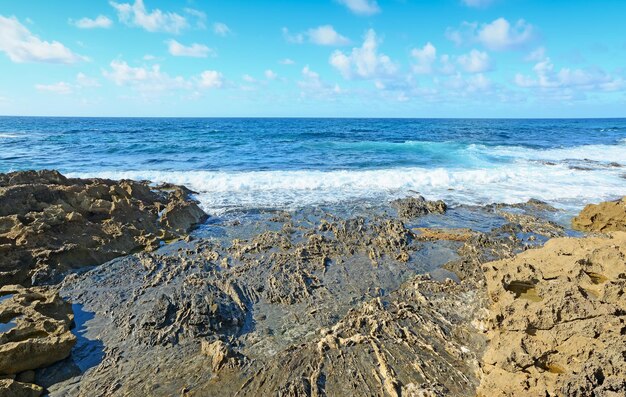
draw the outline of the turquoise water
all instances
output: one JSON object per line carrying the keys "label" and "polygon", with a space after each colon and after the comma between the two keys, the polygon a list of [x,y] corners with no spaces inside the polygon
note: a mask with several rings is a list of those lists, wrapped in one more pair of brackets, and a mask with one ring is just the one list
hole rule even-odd
{"label": "turquoise water", "polygon": [[558,120],[298,119],[179,119],[105,118],[38,118],[4,117],[0,119],[0,171],[52,168],[73,176],[146,179],[186,184],[198,192],[197,197],[208,211],[215,212],[244,207],[284,207],[363,200],[385,200],[417,191],[430,197],[442,198],[457,203],[513,202],[535,197],[567,208],[580,207],[586,202],[618,197],[626,193],[626,119]]}

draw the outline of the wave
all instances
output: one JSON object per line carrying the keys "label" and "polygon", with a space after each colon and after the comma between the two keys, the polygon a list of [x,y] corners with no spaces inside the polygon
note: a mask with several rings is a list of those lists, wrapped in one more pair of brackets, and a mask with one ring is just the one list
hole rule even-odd
{"label": "wave", "polygon": [[359,200],[389,200],[418,192],[432,198],[440,198],[458,204],[482,204],[494,202],[514,203],[534,198],[554,203],[564,208],[573,205],[579,207],[582,203],[618,197],[624,194],[625,183],[618,170],[594,170],[582,171],[571,169],[563,164],[548,166],[540,164],[524,163],[486,169],[396,168],[373,170],[355,170],[319,171],[313,170],[233,172],[209,171],[123,171],[69,174],[78,177],[101,177],[115,179],[133,179],[150,180],[156,183],[167,182],[184,185],[199,193],[197,197],[206,211],[214,213],[233,208],[293,208],[309,205],[328,204]]}
{"label": "wave", "polygon": [[22,136],[22,135],[14,133],[6,133],[0,132],[0,139],[10,139],[21,138]]}
{"label": "wave", "polygon": [[481,145],[480,150],[493,155],[504,156],[520,160],[535,160],[562,161],[575,159],[578,160],[589,160],[599,162],[612,162],[623,163],[626,159],[626,138],[615,145],[585,145],[561,148],[543,149],[532,149],[519,146],[498,146],[491,148],[487,148]]}

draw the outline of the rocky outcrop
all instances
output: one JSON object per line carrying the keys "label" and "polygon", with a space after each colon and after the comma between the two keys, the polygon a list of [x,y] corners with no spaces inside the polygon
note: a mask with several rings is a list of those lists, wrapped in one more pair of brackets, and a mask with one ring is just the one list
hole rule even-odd
{"label": "rocky outcrop", "polygon": [[620,396],[626,394],[626,336],[624,332],[626,319],[626,232],[616,232],[608,238],[591,237],[582,239],[566,238],[551,239],[543,248],[528,251],[515,257],[485,264],[483,268],[491,301],[488,336],[490,344],[483,358],[484,375],[478,392],[479,396],[518,396],[522,395],[545,396]]}
{"label": "rocky outcrop", "polygon": [[626,196],[620,200],[614,201],[604,202],[597,204],[590,204],[585,207],[577,217],[573,218],[572,223],[572,227],[577,230],[595,232],[626,231]]}
{"label": "rocky outcrop", "polygon": [[77,338],[69,331],[73,321],[73,313],[70,304],[61,299],[57,293],[43,288],[25,288],[17,285],[0,287],[0,376],[9,376],[8,380],[0,381],[0,396],[3,392],[9,395],[39,395],[43,390],[39,386],[31,385],[34,377],[32,370],[48,366],[69,356]]}
{"label": "rocky outcrop", "polygon": [[27,171],[0,175],[0,281],[0,285],[19,284],[26,286],[58,281],[62,274],[72,269],[99,264],[140,249],[156,249],[161,242],[182,237],[192,225],[202,221],[206,216],[196,203],[189,198],[190,191],[182,187],[167,185],[153,188],[146,182],[122,181],[117,182],[103,179],[69,179],[55,171]]}
{"label": "rocky outcrop", "polygon": [[426,200],[423,196],[418,195],[418,196],[399,199],[392,202],[391,205],[397,210],[398,216],[402,219],[410,219],[426,215],[431,213],[440,214],[444,214],[447,210],[447,204],[441,200],[433,201]]}

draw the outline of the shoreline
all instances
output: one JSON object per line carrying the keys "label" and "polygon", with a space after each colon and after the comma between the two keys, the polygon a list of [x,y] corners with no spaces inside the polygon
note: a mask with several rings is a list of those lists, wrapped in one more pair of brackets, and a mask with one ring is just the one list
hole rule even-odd
{"label": "shoreline", "polygon": [[[202,217],[196,212],[172,212],[171,223],[184,218],[175,242],[143,252],[120,256],[84,272],[72,272],[61,281],[43,289],[52,296],[57,293],[74,304],[75,345],[69,357],[34,371],[20,371],[15,378],[0,379],[0,388],[34,384],[45,387],[51,395],[77,395],[86,390],[102,394],[203,395],[219,393],[245,395],[282,392],[293,395],[475,395],[477,389],[485,395],[510,395],[488,375],[496,369],[514,371],[518,377],[523,370],[510,367],[511,359],[484,361],[483,352],[493,353],[495,335],[505,335],[494,316],[493,294],[516,295],[505,290],[517,276],[506,273],[520,255],[552,255],[574,241],[587,241],[587,237],[560,239],[573,232],[554,222],[555,209],[539,200],[523,203],[449,208],[444,204],[415,196],[372,208],[352,208],[339,216],[318,208],[305,207],[296,211],[261,211],[249,220],[211,218],[187,238],[189,226]],[[579,368],[560,362],[542,362],[533,374],[535,380],[552,373],[557,366],[562,375]],[[170,184],[165,190],[180,192],[169,196],[179,209],[189,204],[188,190]],[[19,311],[20,296],[29,293],[14,287],[0,309]],[[623,282],[603,269],[584,270],[607,278],[601,284],[624,289]],[[513,301],[517,315],[524,317],[539,301]],[[559,381],[551,380],[534,386],[558,392]],[[152,222],[160,222],[161,211],[144,205],[140,209],[156,215]],[[589,247],[603,247],[609,237],[597,237]],[[582,378],[568,383],[571,387],[588,386]],[[602,309],[612,321],[624,316]],[[585,299],[604,299],[605,289]],[[492,261],[499,261],[503,270],[490,270]],[[620,379],[619,368],[606,379]],[[595,365],[602,367],[604,358],[599,356]],[[542,294],[542,283],[534,293]],[[60,334],[70,333],[68,325]],[[604,306],[617,304],[609,299]],[[531,287],[519,293],[528,295]]]}

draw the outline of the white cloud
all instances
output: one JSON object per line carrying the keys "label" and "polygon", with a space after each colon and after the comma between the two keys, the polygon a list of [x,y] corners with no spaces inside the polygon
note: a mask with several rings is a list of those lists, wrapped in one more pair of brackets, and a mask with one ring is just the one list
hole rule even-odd
{"label": "white cloud", "polygon": [[190,8],[184,8],[184,12],[189,15],[195,18],[196,20],[196,27],[199,29],[206,29],[206,18],[207,20],[206,14],[202,11],[196,9]]}
{"label": "white cloud", "polygon": [[75,89],[92,88],[100,87],[100,84],[97,79],[88,76],[81,72],[76,75],[76,83],[74,84],[69,83],[61,81],[61,82],[50,84],[36,84],[35,87],[38,91],[46,92],[50,92],[63,95],[71,94]]}
{"label": "white cloud", "polygon": [[318,27],[310,29],[303,33],[291,34],[288,28],[284,27],[281,29],[284,38],[287,42],[297,44],[302,44],[306,41],[317,45],[334,46],[341,46],[349,44],[350,40],[336,31],[331,25],[323,25]]}
{"label": "white cloud", "polygon": [[520,73],[516,74],[514,81],[517,86],[524,88],[538,88],[545,92],[556,92],[561,93],[565,90],[590,91],[616,91],[626,89],[626,82],[623,78],[612,76],[601,69],[597,68],[576,69],[564,68],[556,71],[554,65],[549,58],[545,58],[533,67],[534,76],[525,75]]}
{"label": "white cloud", "polygon": [[86,17],[79,20],[71,23],[77,27],[83,29],[106,28],[110,28],[113,24],[112,20],[107,17],[103,15],[98,15],[95,19],[91,19]]}
{"label": "white cloud", "polygon": [[88,76],[81,72],[77,74],[76,78],[76,82],[79,87],[92,88],[101,86],[98,80],[94,78]]}
{"label": "white cloud", "polygon": [[288,29],[288,28],[284,27],[281,29],[283,36],[287,42],[298,44],[302,44],[304,41],[305,36],[301,33],[297,34],[291,34]]}
{"label": "white cloud", "polygon": [[167,74],[161,71],[160,65],[154,65],[150,68],[140,67],[131,67],[124,61],[115,60],[110,63],[110,70],[103,70],[103,76],[119,86],[130,86],[135,88],[140,91],[161,91],[175,89],[190,88],[191,84],[182,77],[171,77]]}
{"label": "white cloud", "polygon": [[534,26],[521,19],[513,25],[504,18],[498,18],[490,23],[479,25],[475,23],[464,22],[459,29],[448,28],[446,32],[446,37],[457,45],[479,43],[488,49],[496,51],[517,50],[525,48],[528,44],[534,40],[536,34]]}
{"label": "white cloud", "polygon": [[215,34],[219,35],[224,37],[230,34],[231,32],[230,28],[224,23],[219,22],[215,22],[213,26],[213,30]]}
{"label": "white cloud", "polygon": [[449,75],[454,73],[456,69],[456,68],[450,56],[446,54],[444,54],[440,56],[440,65],[439,72],[445,75]]}
{"label": "white cloud", "polygon": [[267,70],[266,70],[264,74],[267,80],[275,80],[278,76],[275,72],[269,69]]}
{"label": "white cloud", "polygon": [[378,5],[376,0],[337,0],[342,4],[347,7],[350,11],[358,15],[371,15],[381,12],[380,8]]}
{"label": "white cloud", "polygon": [[285,65],[291,65],[296,64],[294,63],[296,62],[289,58],[284,58],[279,61],[280,64]]}
{"label": "white cloud", "polygon": [[214,51],[210,48],[202,44],[194,43],[189,46],[183,45],[175,40],[169,40],[165,42],[168,46],[168,50],[171,55],[181,57],[188,57],[205,58],[210,55],[214,55]]}
{"label": "white cloud", "polygon": [[369,29],[366,34],[362,46],[353,48],[351,53],[347,54],[338,50],[333,53],[330,58],[330,64],[334,67],[347,79],[355,77],[366,79],[374,78],[389,77],[396,73],[397,67],[388,56],[378,53],[378,47],[379,43],[374,29]]}
{"label": "white cloud", "polygon": [[530,62],[538,62],[546,58],[546,51],[544,47],[540,47],[530,52],[524,59],[525,61]]}
{"label": "white cloud", "polygon": [[142,59],[148,61],[152,61],[157,59],[154,55],[148,54],[147,54],[143,56]]}
{"label": "white cloud", "polygon": [[17,63],[28,62],[39,62],[62,63],[68,64],[77,62],[82,60],[86,60],[86,58],[76,54],[59,42],[55,41],[50,42],[42,40],[33,34],[14,17],[8,18],[0,15],[0,51],[5,52],[12,61]]}
{"label": "white cloud", "polygon": [[429,74],[433,72],[433,65],[435,62],[437,57],[436,52],[437,54],[436,48],[429,42],[422,48],[416,48],[411,51],[411,55],[416,59],[416,63],[413,66],[413,71],[418,74]]}
{"label": "white cloud", "polygon": [[72,94],[72,89],[71,85],[65,82],[58,82],[58,83],[46,85],[44,84],[38,84],[34,87],[39,91],[50,92],[63,95]]}
{"label": "white cloud", "polygon": [[495,0],[462,0],[462,1],[466,6],[471,7],[481,8],[489,6]]}
{"label": "white cloud", "polygon": [[256,79],[251,76],[247,74],[246,74],[242,76],[242,78],[245,82],[250,83],[256,83],[257,81]]}
{"label": "white cloud", "polygon": [[200,80],[199,85],[202,88],[212,89],[213,88],[221,88],[224,84],[223,80],[223,76],[220,72],[212,70],[207,70],[202,72],[200,76]]}
{"label": "white cloud", "polygon": [[111,1],[110,4],[117,10],[119,21],[130,26],[138,26],[150,32],[159,32],[178,33],[183,29],[188,27],[188,22],[184,17],[178,14],[170,12],[164,12],[158,9],[148,12],[144,4],[143,0],[135,0],[135,4],[125,3],[118,3]]}
{"label": "white cloud", "polygon": [[491,69],[491,62],[489,56],[486,52],[482,52],[474,49],[470,51],[470,53],[459,56],[457,60],[459,64],[466,72],[471,73],[480,73],[485,72]]}
{"label": "white cloud", "polygon": [[452,90],[459,96],[465,96],[478,93],[489,93],[493,88],[493,82],[481,73],[466,77],[462,76],[461,73],[457,73],[445,79],[435,81],[436,85],[439,85],[448,90]]}
{"label": "white cloud", "polygon": [[310,29],[307,32],[309,39],[312,43],[320,45],[335,46],[340,46],[349,44],[350,40],[344,36],[343,36],[334,30],[333,26],[329,25],[324,25],[316,28]]}
{"label": "white cloud", "polygon": [[302,70],[302,80],[298,81],[298,86],[301,88],[301,97],[312,97],[328,99],[334,98],[335,96],[344,92],[337,84],[331,85],[324,83],[320,78],[319,74],[310,69],[310,68],[307,64]]}

